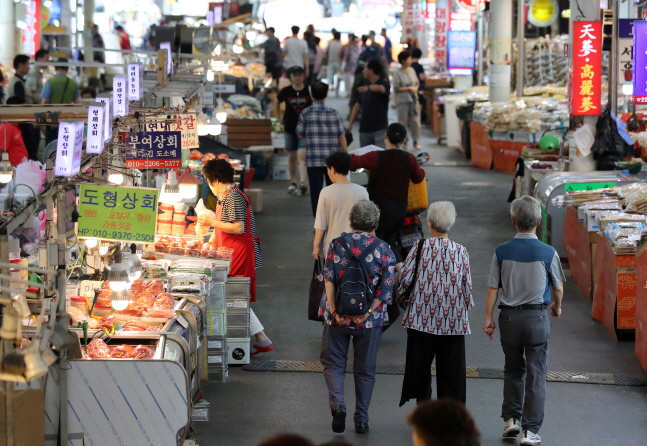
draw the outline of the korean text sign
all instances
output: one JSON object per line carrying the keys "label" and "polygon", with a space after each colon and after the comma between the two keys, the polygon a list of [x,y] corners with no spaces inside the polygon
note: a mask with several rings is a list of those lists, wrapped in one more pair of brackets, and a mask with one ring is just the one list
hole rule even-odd
{"label": "korean text sign", "polygon": [[623,83],[625,79],[625,73],[630,72],[633,74],[633,24],[639,19],[619,19],[618,33],[617,38],[618,36],[618,82]]}
{"label": "korean text sign", "polygon": [[104,95],[98,95],[96,99],[97,102],[102,102],[106,104],[106,107],[104,117],[104,134],[105,140],[103,141],[108,141],[112,136],[112,127],[113,113],[112,96],[108,94]]}
{"label": "korean text sign", "polygon": [[128,98],[132,101],[137,101],[142,98],[143,88],[143,64],[128,64],[128,73],[129,79],[128,83],[129,87]]}
{"label": "korean text sign", "polygon": [[121,240],[137,242],[153,242],[155,234],[158,208],[158,189],[109,186],[102,186],[90,184],[81,184],[80,189],[78,231],[78,237],[85,237],[106,238],[112,240]]}
{"label": "korean text sign", "polygon": [[634,91],[634,103],[639,104],[647,104],[647,21],[638,21],[634,23],[633,43],[634,45],[634,67],[635,67],[633,79]]}
{"label": "korean text sign", "polygon": [[596,116],[601,114],[602,54],[602,21],[574,21],[572,38],[573,46],[572,52],[573,56],[573,72],[571,98],[571,114],[581,116]]}
{"label": "korean text sign", "polygon": [[83,120],[70,120],[59,123],[59,127],[57,145],[57,154],[55,164],[55,176],[70,177],[76,175],[80,170],[80,166],[83,144],[84,123]]}
{"label": "korean text sign", "polygon": [[114,117],[120,117],[125,116],[129,113],[128,90],[128,77],[124,75],[119,75],[114,77],[113,82],[113,101]]}
{"label": "korean text sign", "polygon": [[158,131],[158,132],[165,131],[163,132],[174,131],[172,132],[180,131],[181,135],[181,145],[182,149],[190,149],[199,147],[199,141],[197,133],[197,128],[196,115],[194,114],[187,113],[183,114],[177,114],[167,115],[167,120],[161,120],[149,121],[144,124],[145,130],[149,132]]}
{"label": "korean text sign", "polygon": [[475,63],[476,39],[476,31],[448,31],[448,65],[449,73],[455,75],[472,75]]}
{"label": "korean text sign", "polygon": [[102,153],[106,139],[105,134],[105,125],[106,103],[102,102],[98,102],[88,106],[88,128],[86,146],[86,152],[92,154],[98,154]]}
{"label": "korean text sign", "polygon": [[447,42],[449,23],[449,9],[446,3],[438,2],[436,3],[435,22],[435,59],[442,72],[446,66],[447,54]]}
{"label": "korean text sign", "polygon": [[161,132],[153,131],[155,132],[138,132],[126,133],[125,138],[125,142],[128,147],[126,154],[126,166],[130,168],[143,169],[172,168],[180,168],[182,163],[181,156],[181,134],[179,131]]}

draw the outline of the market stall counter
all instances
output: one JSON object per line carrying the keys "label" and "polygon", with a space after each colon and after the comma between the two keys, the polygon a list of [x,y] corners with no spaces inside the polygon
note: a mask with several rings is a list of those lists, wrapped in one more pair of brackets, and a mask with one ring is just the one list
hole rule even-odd
{"label": "market stall counter", "polygon": [[490,146],[490,141],[488,137],[488,132],[485,126],[476,122],[469,122],[470,130],[470,138],[471,160],[472,165],[485,169],[491,169],[493,160],[492,150]]}
{"label": "market stall counter", "polygon": [[635,353],[638,358],[642,368],[647,372],[647,287],[644,285],[647,284],[647,243],[636,252],[636,277],[637,281],[636,294],[635,349]]}
{"label": "market stall counter", "polygon": [[594,263],[596,280],[594,290],[592,312],[593,319],[603,322],[605,326],[616,340],[622,339],[625,335],[629,335],[628,331],[636,329],[636,294],[637,290],[636,273],[636,258],[634,253],[628,254],[618,254],[614,251],[608,238],[603,233],[597,233],[596,238],[597,246]]}
{"label": "market stall counter", "polygon": [[589,232],[586,227],[578,218],[576,209],[572,207],[567,208],[564,227],[564,243],[569,264],[570,274],[582,293],[590,301],[592,298],[594,279],[593,274],[593,261],[597,246],[596,242],[597,238],[595,232]]}

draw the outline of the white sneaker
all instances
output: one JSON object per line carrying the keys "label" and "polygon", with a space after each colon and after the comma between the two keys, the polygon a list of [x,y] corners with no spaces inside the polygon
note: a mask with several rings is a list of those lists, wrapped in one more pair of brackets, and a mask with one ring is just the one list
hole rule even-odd
{"label": "white sneaker", "polygon": [[521,428],[519,420],[511,418],[506,421],[504,431],[503,429],[502,437],[509,438],[515,437],[521,432]]}
{"label": "white sneaker", "polygon": [[534,433],[533,432],[529,430],[524,430],[523,433],[520,443],[521,445],[532,446],[536,446],[541,444],[541,439],[539,435]]}
{"label": "white sneaker", "polygon": [[297,185],[294,183],[292,183],[287,190],[288,194],[292,194],[296,193],[297,189]]}

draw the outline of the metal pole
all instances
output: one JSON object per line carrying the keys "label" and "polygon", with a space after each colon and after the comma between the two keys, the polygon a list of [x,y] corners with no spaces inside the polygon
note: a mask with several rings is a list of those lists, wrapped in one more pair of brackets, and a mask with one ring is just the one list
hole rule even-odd
{"label": "metal pole", "polygon": [[483,14],[480,7],[480,2],[476,12],[477,16],[476,22],[477,28],[477,68],[477,85],[483,85],[483,51],[484,29],[485,22]]}
{"label": "metal pole", "polygon": [[517,65],[516,80],[516,98],[523,98],[524,75],[525,61],[525,26],[524,22],[525,0],[518,0],[517,3]]}
{"label": "metal pole", "polygon": [[608,74],[609,92],[608,98],[609,100],[610,109],[613,113],[617,113],[618,95],[618,83],[617,68],[618,38],[617,38],[619,19],[619,9],[618,0],[611,0],[611,8],[613,16],[613,24],[611,36],[611,50],[609,56],[609,70]]}
{"label": "metal pole", "polygon": [[491,103],[509,102],[511,90],[512,36],[512,16],[513,4],[512,0],[497,0],[490,2],[490,12],[491,22],[489,28],[488,50],[489,66],[489,97]]}

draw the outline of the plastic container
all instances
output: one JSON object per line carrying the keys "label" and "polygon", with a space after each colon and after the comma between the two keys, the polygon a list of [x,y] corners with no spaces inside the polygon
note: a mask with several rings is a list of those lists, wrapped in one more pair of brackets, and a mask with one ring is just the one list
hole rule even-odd
{"label": "plastic container", "polygon": [[184,213],[185,209],[185,204],[180,202],[178,203],[177,203],[172,206],[174,211],[174,213]]}
{"label": "plastic container", "polygon": [[251,356],[250,353],[250,340],[248,336],[243,338],[230,338],[228,343],[229,347],[228,354],[228,364],[241,364],[239,365],[249,364]]}
{"label": "plastic container", "polygon": [[233,255],[233,251],[235,251],[231,248],[223,247],[218,247],[216,250],[216,258],[218,259],[227,260],[231,260]]}
{"label": "plastic container", "polygon": [[241,295],[235,296],[227,295],[226,301],[226,305],[227,311],[231,312],[240,313],[249,313],[250,303],[250,296],[239,296]]}
{"label": "plastic container", "polygon": [[208,380],[212,382],[226,382],[228,378],[228,367],[208,367]]}
{"label": "plastic container", "polygon": [[[85,314],[88,314],[88,310],[89,310],[85,297],[81,296],[74,296],[70,298],[70,305],[78,309]],[[95,309],[96,311],[96,307],[95,305]]]}
{"label": "plastic container", "polygon": [[[233,326],[227,325],[227,335],[229,339],[234,338],[250,338],[250,329],[249,325]],[[230,344],[230,341],[227,342]],[[228,346],[231,348],[231,345]]]}
{"label": "plastic container", "polygon": [[249,312],[239,313],[228,312],[227,313],[227,324],[229,327],[234,326],[249,326],[250,320],[250,316]]}
{"label": "plastic container", "polygon": [[162,219],[158,220],[157,231],[159,235],[171,235],[172,233],[172,222],[169,218],[169,220],[160,220]]}
{"label": "plastic container", "polygon": [[161,220],[172,220],[174,211],[174,207],[170,204],[160,203],[159,209],[160,213],[158,215],[158,219]]}
{"label": "plastic container", "polygon": [[208,309],[226,309],[225,290],[225,283],[213,282],[212,281],[209,295],[207,296],[206,303]]}
{"label": "plastic container", "polygon": [[184,219],[183,220],[179,222],[177,221],[173,221],[172,226],[172,235],[175,236],[183,236],[185,232],[186,226]]}
{"label": "plastic container", "polygon": [[207,323],[206,332],[207,336],[225,336],[227,333],[227,323],[225,310],[213,310],[207,309]]}
{"label": "plastic container", "polygon": [[227,336],[208,336],[207,339],[207,350],[208,354],[226,353],[227,349],[227,343],[228,339]]}
{"label": "plastic container", "polygon": [[186,213],[184,212],[174,212],[173,217],[173,222],[180,222],[184,224],[186,220]]}
{"label": "plastic container", "polygon": [[99,305],[95,305],[93,311],[93,316],[98,317],[103,317],[107,316],[112,315],[114,311],[112,307],[104,307]]}

